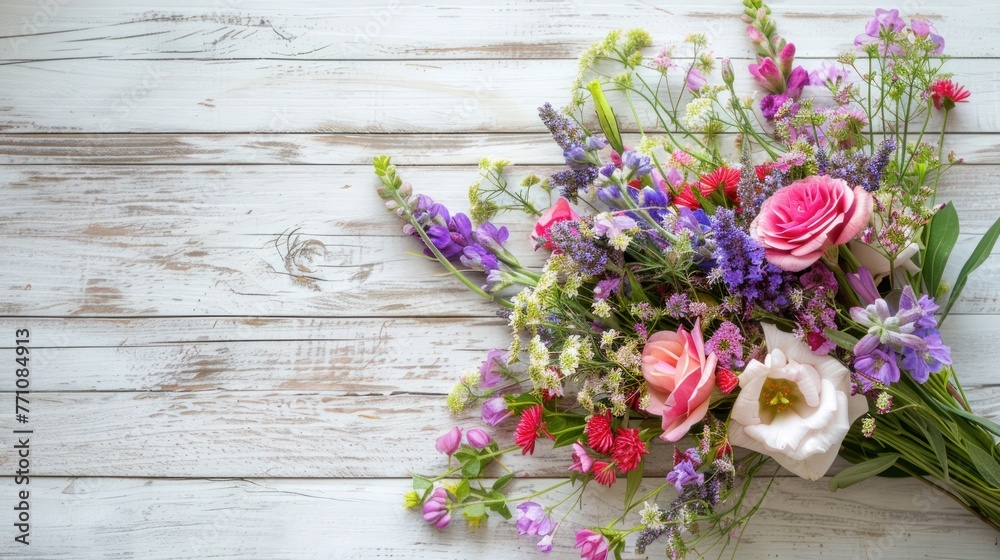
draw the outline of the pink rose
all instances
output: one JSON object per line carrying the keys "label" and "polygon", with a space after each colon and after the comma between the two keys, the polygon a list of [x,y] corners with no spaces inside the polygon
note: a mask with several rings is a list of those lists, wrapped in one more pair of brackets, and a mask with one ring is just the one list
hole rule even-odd
{"label": "pink rose", "polygon": [[544,243],[540,245],[550,250],[556,248],[551,242],[551,227],[555,224],[561,221],[572,220],[578,220],[579,216],[575,212],[570,206],[568,201],[564,198],[559,198],[551,207],[543,213],[536,223],[531,238],[537,246],[544,239]]}
{"label": "pink rose", "polygon": [[644,409],[649,413],[662,416],[663,440],[674,442],[680,440],[694,424],[703,419],[707,412],[712,391],[715,385],[717,358],[715,354],[705,355],[703,339],[699,319],[690,333],[681,326],[676,332],[662,331],[652,334],[643,348],[642,361],[643,376],[647,382],[651,403]]}
{"label": "pink rose", "polygon": [[846,243],[856,236],[867,224],[872,213],[873,197],[860,186],[851,189],[845,181],[824,176],[812,176],[797,181],[778,190],[763,202],[759,213],[750,226],[750,234],[764,246],[767,260],[783,270],[796,272],[807,268],[821,258],[829,247]]}

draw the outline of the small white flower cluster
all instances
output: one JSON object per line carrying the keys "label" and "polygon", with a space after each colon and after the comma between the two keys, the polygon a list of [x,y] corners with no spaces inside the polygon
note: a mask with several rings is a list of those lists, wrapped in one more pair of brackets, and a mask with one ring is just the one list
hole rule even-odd
{"label": "small white flower cluster", "polygon": [[690,101],[685,107],[684,122],[686,128],[693,132],[700,132],[706,130],[714,117],[713,108],[713,100],[709,98],[697,98]]}
{"label": "small white flower cluster", "polygon": [[640,513],[640,522],[647,528],[655,531],[659,531],[665,529],[666,525],[663,520],[663,511],[655,502],[651,504],[644,501],[644,506]]}

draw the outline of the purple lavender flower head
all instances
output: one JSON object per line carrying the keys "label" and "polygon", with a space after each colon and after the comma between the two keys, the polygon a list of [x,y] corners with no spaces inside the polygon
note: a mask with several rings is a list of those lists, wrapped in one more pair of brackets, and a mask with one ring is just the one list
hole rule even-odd
{"label": "purple lavender flower head", "polygon": [[555,524],[545,512],[541,505],[534,502],[528,501],[518,505],[517,508],[520,513],[516,525],[520,536],[529,535],[545,536],[551,534],[555,528]]}
{"label": "purple lavender flower head", "polygon": [[496,386],[503,380],[502,369],[508,365],[508,355],[506,351],[501,349],[490,349],[486,358],[479,368],[480,376],[480,386],[484,388],[491,388]]}
{"label": "purple lavender flower head", "polygon": [[554,139],[564,150],[568,149],[571,145],[580,143],[582,139],[583,133],[582,129],[571,119],[555,110],[550,103],[546,103],[538,109],[540,117],[544,125],[548,128]]}

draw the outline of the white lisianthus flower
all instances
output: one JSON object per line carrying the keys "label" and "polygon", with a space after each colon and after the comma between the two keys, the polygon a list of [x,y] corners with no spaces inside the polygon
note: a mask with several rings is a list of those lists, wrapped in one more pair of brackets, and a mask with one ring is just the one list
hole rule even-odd
{"label": "white lisianthus flower", "polygon": [[[873,246],[857,241],[849,241],[848,246],[861,265],[868,269],[877,282],[890,273],[890,262],[883,249],[877,243]],[[892,264],[896,268],[901,268],[912,274],[919,272],[920,268],[912,259],[919,251],[919,247],[916,242],[911,242],[897,254]]]}
{"label": "white lisianthus flower", "polygon": [[764,363],[752,359],[738,378],[741,390],[734,404],[730,420],[730,443],[773,457],[783,467],[802,478],[816,480],[824,476],[836,457],[841,443],[855,420],[867,412],[869,404],[862,394],[851,396],[850,371],[835,358],[813,354],[808,346],[789,333],[782,332],[773,324],[762,324],[769,352]]}

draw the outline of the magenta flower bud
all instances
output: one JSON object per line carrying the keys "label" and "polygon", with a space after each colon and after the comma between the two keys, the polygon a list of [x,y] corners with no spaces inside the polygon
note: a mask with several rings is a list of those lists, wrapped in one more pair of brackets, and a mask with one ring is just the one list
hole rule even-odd
{"label": "magenta flower bud", "polygon": [[460,428],[456,426],[441,436],[436,440],[435,447],[440,453],[450,456],[456,452],[461,444],[462,432]]}
{"label": "magenta flower bud", "polygon": [[772,93],[783,93],[785,86],[784,78],[779,68],[770,57],[766,57],[758,64],[749,64],[748,69],[751,74],[759,84]]}
{"label": "magenta flower bud", "polygon": [[467,430],[466,435],[466,439],[471,446],[477,449],[482,449],[489,445],[493,440],[489,433],[484,430],[477,428]]}
{"label": "magenta flower bud", "polygon": [[577,471],[583,473],[587,473],[591,471],[594,461],[587,452],[585,447],[579,443],[573,443],[573,449],[572,464],[568,470],[573,471]]}
{"label": "magenta flower bud", "polygon": [[733,85],[735,77],[734,76],[734,72],[732,64],[730,58],[723,58],[722,60],[721,67],[722,77],[725,84],[729,86]]}
{"label": "magenta flower bud", "polygon": [[761,44],[765,42],[766,38],[762,32],[757,28],[751,25],[747,27],[747,33],[751,41],[755,44]]}
{"label": "magenta flower bud", "polygon": [[793,43],[788,43],[781,51],[778,58],[783,76],[787,76],[791,73],[795,55],[796,49]]}
{"label": "magenta flower bud", "polygon": [[788,97],[797,98],[801,95],[803,89],[809,82],[809,73],[801,66],[797,66],[790,74],[787,79],[785,93]]}
{"label": "magenta flower bud", "polygon": [[447,507],[447,493],[444,488],[439,486],[435,488],[431,495],[423,506],[423,516],[426,522],[439,529],[445,528],[450,523],[450,513]]}

